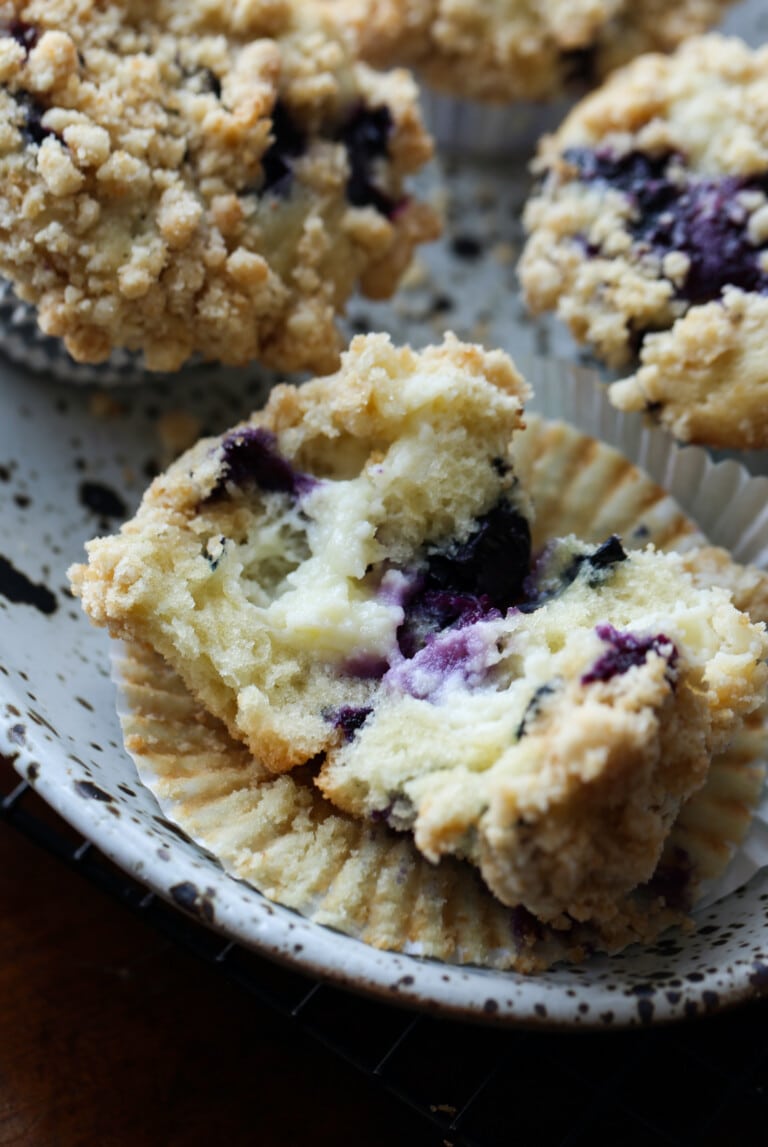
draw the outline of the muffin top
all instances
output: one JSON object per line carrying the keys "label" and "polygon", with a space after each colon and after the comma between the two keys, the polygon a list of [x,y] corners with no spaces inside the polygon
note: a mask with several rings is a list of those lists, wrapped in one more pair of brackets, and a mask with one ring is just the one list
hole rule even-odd
{"label": "muffin top", "polygon": [[70,353],[80,361],[102,361],[115,346],[144,351],[149,369],[176,369],[193,353],[232,364],[256,359],[284,369],[327,368],[337,363],[339,342],[333,319],[357,282],[377,297],[392,292],[416,242],[436,234],[436,218],[404,192],[403,176],[425,162],[431,147],[418,118],[414,89],[406,74],[378,75],[355,61],[347,46],[307,6],[283,0],[251,0],[232,6],[196,0],[79,0],[6,0],[0,6],[0,267],[24,300],[37,304],[41,328],[63,338]]}
{"label": "muffin top", "polygon": [[761,333],[768,314],[768,50],[752,51],[740,41],[713,35],[688,42],[672,57],[649,55],[615,74],[603,88],[577,106],[556,134],[543,141],[535,167],[542,181],[524,216],[530,236],[521,264],[522,285],[533,310],[557,309],[579,339],[590,343],[608,364],[621,367],[640,355],[637,374],[611,389],[611,399],[623,409],[648,409],[681,439],[735,447],[765,446],[768,440],[764,411],[768,397],[768,366]]}
{"label": "muffin top", "polygon": [[593,84],[613,68],[648,50],[671,50],[686,38],[706,30],[718,21],[730,0],[487,0],[482,4],[469,0],[315,0],[347,27],[354,29],[365,57],[380,64],[407,63],[417,67],[432,85],[451,94],[502,102],[517,99],[547,99]]}

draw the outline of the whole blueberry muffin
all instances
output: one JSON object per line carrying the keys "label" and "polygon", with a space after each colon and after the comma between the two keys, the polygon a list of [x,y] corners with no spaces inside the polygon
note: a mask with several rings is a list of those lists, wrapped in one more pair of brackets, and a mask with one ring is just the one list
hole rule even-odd
{"label": "whole blueberry muffin", "polygon": [[682,440],[740,448],[768,446],[768,362],[763,345],[768,306],[768,49],[753,51],[737,40],[713,35],[688,42],[672,57],[649,55],[613,75],[603,88],[577,106],[556,134],[543,142],[535,166],[541,182],[524,215],[530,235],[521,263],[521,280],[528,303],[534,311],[557,310],[579,340],[589,343],[610,366],[636,365],[635,374],[611,387],[610,398],[619,409],[648,411]]}
{"label": "whole blueberry muffin", "polygon": [[649,550],[629,555],[614,535],[597,544],[554,539],[532,558],[528,500],[512,469],[512,448],[528,388],[505,355],[448,340],[417,355],[376,335],[355,339],[338,374],[300,387],[278,387],[264,411],[218,439],[203,440],[152,484],[135,518],[116,536],[89,543],[89,564],[72,567],[72,584],[90,618],[118,637],[147,643],[164,657],[203,704],[273,774],[309,764],[324,795],[347,814],[411,832],[417,848],[433,863],[450,854],[476,864],[496,898],[546,919],[610,921],[625,894],[651,877],[680,806],[705,781],[711,760],[760,702],[768,674],[766,631],[734,607],[726,590],[697,586],[681,558]]}
{"label": "whole blueberry muffin", "polygon": [[143,351],[149,369],[174,370],[194,354],[236,365],[255,359],[282,369],[329,369],[338,362],[339,339],[333,321],[356,284],[375,297],[391,294],[416,245],[438,231],[433,211],[409,198],[402,181],[429,158],[431,146],[419,119],[414,86],[406,73],[378,74],[361,64],[308,6],[286,0],[247,0],[233,5],[202,0],[3,0],[0,9],[0,266],[23,299],[36,305],[42,330],[62,338],[75,360],[102,362],[116,346]]}
{"label": "whole blueberry muffin", "polygon": [[355,30],[364,56],[380,64],[405,63],[413,65],[437,90],[481,100],[548,99],[602,78],[609,70],[647,50],[671,51],[686,37],[700,33],[715,25],[731,0],[499,0],[316,0]]}

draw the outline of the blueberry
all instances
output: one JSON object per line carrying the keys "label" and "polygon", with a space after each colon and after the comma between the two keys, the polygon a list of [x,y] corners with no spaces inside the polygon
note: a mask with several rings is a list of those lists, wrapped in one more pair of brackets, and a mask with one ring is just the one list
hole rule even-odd
{"label": "blueberry", "polygon": [[540,570],[526,580],[524,598],[518,605],[521,612],[532,613],[557,596],[573,583],[586,566],[587,585],[596,590],[606,579],[614,565],[627,560],[627,555],[617,535],[613,535],[591,553],[576,555],[559,576],[555,588],[539,589]]}
{"label": "blueberry", "polygon": [[426,568],[415,582],[404,604],[405,620],[398,630],[397,638],[402,655],[410,659],[424,646],[429,635],[451,627],[460,628],[499,615],[521,599],[524,581],[529,571],[531,547],[530,528],[526,519],[506,501],[502,500],[485,515],[478,519],[476,528],[465,542],[433,550],[428,554]]}
{"label": "blueberry", "polygon": [[552,684],[544,684],[536,689],[525,710],[522,718],[517,728],[515,736],[518,741],[526,734],[528,724],[533,722],[540,713],[544,699],[555,692],[555,686]]}
{"label": "blueberry", "polygon": [[35,47],[39,39],[40,34],[39,29],[35,26],[18,19],[13,19],[2,32],[14,39],[18,44],[24,48],[27,54]]}
{"label": "blueberry", "polygon": [[[390,219],[401,204],[376,186],[375,169],[377,161],[388,156],[389,140],[393,127],[392,115],[387,107],[368,108],[359,103],[337,129],[327,125],[320,132],[321,136],[343,143],[347,151],[349,170],[346,192],[348,201],[354,206],[372,206]],[[260,194],[269,193],[284,198],[290,194],[293,180],[293,161],[306,151],[308,140],[306,132],[296,123],[283,103],[277,100],[272,113],[272,128],[273,142],[262,157],[263,181],[258,190]]]}
{"label": "blueberry", "polygon": [[[726,176],[714,179],[699,177],[685,171],[683,156],[669,152],[653,156],[637,151],[617,156],[608,150],[596,151],[575,147],[564,152],[565,160],[576,169],[582,182],[603,184],[628,195],[636,211],[627,228],[638,247],[651,251],[661,258],[671,252],[682,252],[689,259],[689,268],[683,283],[676,288],[677,297],[694,304],[718,299],[727,285],[753,292],[768,293],[768,277],[760,265],[761,250],[751,242],[748,232],[749,214],[737,198],[744,191],[768,191],[768,174],[751,177]],[[641,338],[644,332],[634,331],[635,336]]]}
{"label": "blueberry", "polygon": [[240,487],[254,485],[263,491],[285,493],[297,498],[312,489],[318,481],[311,476],[296,471],[287,460],[278,453],[276,436],[264,428],[247,428],[230,433],[224,440],[222,455],[222,475],[210,497],[223,494],[228,482]]}
{"label": "blueberry", "polygon": [[11,95],[24,114],[24,122],[21,128],[22,136],[28,144],[39,146],[47,138],[59,138],[57,133],[45,127],[42,123],[42,119],[48,109],[41,104],[27,91],[18,91]]}
{"label": "blueberry", "polygon": [[221,82],[217,74],[209,68],[202,69],[202,80],[204,89],[214,95],[216,99],[221,99],[222,89]]}
{"label": "blueberry", "polygon": [[291,191],[293,176],[292,160],[302,155],[306,149],[307,141],[306,134],[294,121],[283,103],[277,100],[272,112],[272,128],[273,142],[262,157],[263,181],[259,190],[261,194],[269,192],[279,197],[286,197]]}
{"label": "blueberry", "polygon": [[674,669],[678,656],[678,652],[673,642],[662,633],[648,638],[638,637],[631,633],[618,631],[613,626],[607,624],[596,626],[597,635],[612,648],[597,660],[590,671],[581,677],[581,683],[585,685],[597,682],[606,682],[632,668],[643,665],[649,653],[654,652],[666,659],[670,671]]}
{"label": "blueberry", "polygon": [[368,717],[374,710],[370,707],[359,707],[343,706],[328,716],[335,728],[341,731],[345,742],[351,742],[359,730],[365,723]]}
{"label": "blueberry", "polygon": [[487,597],[492,606],[504,612],[519,600],[522,594],[523,583],[530,570],[531,539],[529,522],[505,499],[500,501],[486,514],[477,520],[477,527],[464,543],[433,551],[429,556],[427,570],[427,588],[470,594],[478,598]]}
{"label": "blueberry", "polygon": [[389,153],[389,140],[394,125],[391,113],[387,107],[369,108],[359,104],[338,131],[337,137],[346,147],[350,172],[346,192],[350,204],[360,207],[371,206],[390,219],[400,204],[376,186],[374,169],[378,160],[386,158]]}
{"label": "blueberry", "polygon": [[591,554],[586,556],[586,560],[594,569],[603,569],[627,560],[627,555],[618,536],[613,534]]}

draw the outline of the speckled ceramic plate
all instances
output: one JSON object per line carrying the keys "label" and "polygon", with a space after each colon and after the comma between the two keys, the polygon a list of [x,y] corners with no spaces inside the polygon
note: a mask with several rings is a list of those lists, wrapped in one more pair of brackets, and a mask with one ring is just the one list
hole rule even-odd
{"label": "speckled ceramic plate", "polygon": [[[623,1025],[691,1015],[768,990],[768,873],[758,873],[746,886],[705,912],[695,936],[669,935],[654,946],[529,978],[380,952],[266,901],[258,892],[224,874],[217,862],[165,822],[151,794],[139,784],[132,763],[122,749],[106,634],[91,628],[67,593],[65,570],[92,534],[113,529],[138,500],[149,474],[197,432],[219,432],[259,402],[269,381],[255,375],[209,388],[192,373],[154,391],[117,391],[104,398],[90,391],[46,383],[6,364],[0,373],[5,415],[0,426],[0,617],[0,748],[16,757],[16,767],[61,814],[129,872],[201,920],[265,954],[346,985],[404,1002],[495,1021],[566,1025]],[[560,411],[642,460],[657,480],[665,478],[694,516],[715,501],[719,508],[709,529],[714,541],[735,546],[740,559],[765,561],[768,554],[768,479],[752,479],[734,462],[715,466],[700,449],[674,450],[660,432],[650,432],[609,409],[590,379],[567,387],[569,370],[519,358],[539,393],[537,405],[547,415]],[[514,335],[523,343],[530,331]]]}

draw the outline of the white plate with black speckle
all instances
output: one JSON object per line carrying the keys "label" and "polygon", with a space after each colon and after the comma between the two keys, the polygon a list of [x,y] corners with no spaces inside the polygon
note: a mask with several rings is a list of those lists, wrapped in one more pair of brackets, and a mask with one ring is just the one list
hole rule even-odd
{"label": "white plate with black speckle", "polygon": [[[127,871],[201,921],[268,955],[346,985],[404,1002],[500,1022],[580,1026],[637,1024],[706,1012],[768,990],[768,873],[758,873],[748,885],[705,912],[693,937],[671,933],[655,945],[531,978],[380,952],[268,902],[256,891],[226,875],[217,862],[165,821],[152,795],[138,781],[133,763],[122,748],[106,634],[91,627],[67,592],[65,571],[91,535],[115,528],[133,508],[163,449],[157,420],[182,408],[195,414],[203,431],[219,432],[262,400],[266,382],[257,375],[219,382],[214,391],[194,374],[155,391],[116,393],[116,405],[94,415],[91,393],[27,377],[18,367],[3,365],[0,374],[6,412],[0,432],[0,518],[4,540],[0,554],[0,746],[49,803]],[[765,503],[768,480],[750,478],[734,463],[726,463],[728,484],[742,504]],[[699,497],[717,468],[695,450],[690,469],[704,478],[695,484]],[[642,443],[649,462],[664,458],[670,445],[643,431]],[[763,556],[768,523],[764,520],[740,557]],[[544,364],[529,364],[533,382],[553,372]],[[606,432],[627,421],[609,412]]]}
{"label": "white plate with black speckle", "polygon": [[[208,925],[269,956],[346,985],[404,1003],[500,1022],[566,1026],[615,1026],[686,1017],[768,992],[768,873],[763,872],[701,916],[695,936],[668,935],[655,945],[530,978],[381,952],[304,919],[226,875],[216,861],[167,822],[122,747],[106,634],[91,627],[67,590],[65,570],[81,558],[86,539],[114,529],[137,504],[150,475],[167,462],[164,438],[179,411],[202,433],[219,433],[261,403],[271,380],[254,369],[224,376],[214,370],[189,370],[174,382],[110,390],[108,400],[88,386],[74,388],[0,359],[3,416],[0,433],[0,748],[52,806],[127,871]],[[519,216],[527,181],[519,169],[451,168],[447,241],[424,252],[403,293],[391,304],[352,303],[349,330],[384,329],[421,347],[448,329],[510,350],[524,368],[534,354],[575,355],[569,337],[556,325],[526,321],[516,287],[514,265],[521,239]],[[765,506],[767,492],[731,463],[726,479],[745,505]],[[761,539],[768,529],[764,521],[745,539],[741,560],[765,560]],[[669,444],[654,434],[643,436],[644,461],[651,467],[666,456]],[[693,477],[711,468],[700,460],[690,468]],[[733,542],[726,519],[719,541]],[[608,413],[603,433],[611,429],[615,415]]]}

